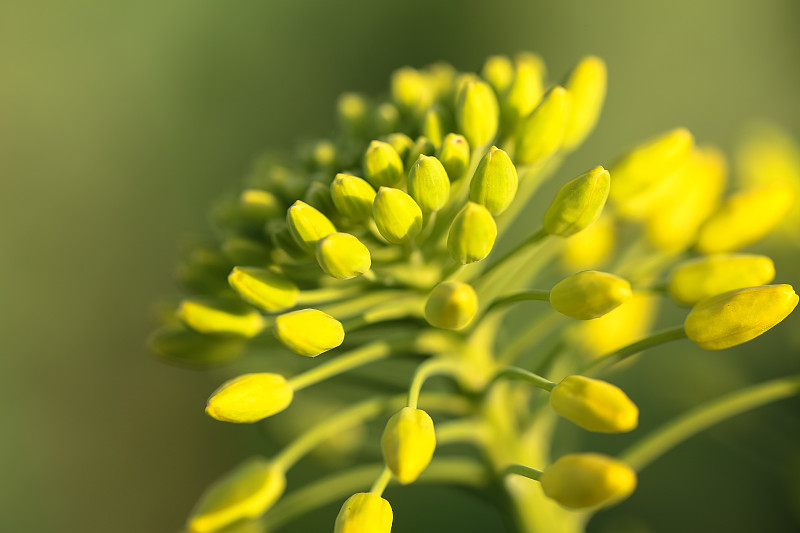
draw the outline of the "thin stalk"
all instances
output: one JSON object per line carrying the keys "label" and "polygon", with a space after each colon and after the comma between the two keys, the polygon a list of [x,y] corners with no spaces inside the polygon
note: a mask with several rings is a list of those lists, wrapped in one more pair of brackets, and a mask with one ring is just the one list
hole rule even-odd
{"label": "thin stalk", "polygon": [[556,385],[555,383],[550,381],[543,377],[521,368],[513,367],[508,367],[499,371],[493,378],[491,384],[501,379],[510,379],[524,381],[532,384],[538,388],[548,391],[551,391]]}
{"label": "thin stalk", "polygon": [[583,369],[582,373],[596,372],[604,367],[618,363],[625,359],[650,348],[672,341],[687,338],[683,325],[655,332],[650,336],[628,345],[608,354],[599,357],[595,359]]}
{"label": "thin stalk", "polygon": [[420,393],[423,385],[426,380],[434,375],[445,373],[450,373],[457,369],[457,365],[453,361],[440,359],[431,359],[421,364],[416,370],[411,384],[409,389],[407,406],[416,410]]}
{"label": "thin stalk", "polygon": [[518,464],[512,464],[505,467],[501,473],[501,477],[513,474],[518,475],[534,480],[539,481],[542,473],[542,471],[533,468]]}
{"label": "thin stalk", "polygon": [[540,301],[549,302],[550,296],[550,291],[541,289],[533,289],[518,292],[495,299],[488,307],[487,312],[514,303],[524,301]]}
{"label": "thin stalk", "polygon": [[388,467],[384,467],[383,471],[381,473],[375,481],[372,486],[370,492],[381,497],[392,477],[392,472]]}
{"label": "thin stalk", "polygon": [[297,391],[353,369],[387,357],[391,354],[392,346],[384,341],[378,341],[359,347],[321,365],[291,378],[287,381],[293,389]]}

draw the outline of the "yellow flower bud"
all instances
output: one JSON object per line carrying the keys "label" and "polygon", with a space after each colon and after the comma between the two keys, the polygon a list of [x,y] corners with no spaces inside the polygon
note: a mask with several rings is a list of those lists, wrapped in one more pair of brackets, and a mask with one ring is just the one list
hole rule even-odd
{"label": "yellow flower bud", "polygon": [[177,312],[178,317],[188,326],[199,332],[209,334],[224,334],[252,338],[259,334],[265,326],[264,320],[260,313],[248,306],[238,301],[232,300],[220,300],[192,299],[194,300],[183,300]]}
{"label": "yellow flower bud", "polygon": [[529,115],[541,100],[543,93],[544,64],[541,58],[534,54],[524,54],[516,57],[513,81],[501,98],[502,120],[504,131],[514,132],[522,119]]}
{"label": "yellow flower bud", "polygon": [[433,94],[423,73],[410,67],[404,67],[395,71],[391,77],[391,93],[393,102],[402,110],[409,113],[416,114],[427,108],[433,101]]}
{"label": "yellow flower bud", "polygon": [[385,142],[373,140],[370,144],[365,153],[363,159],[364,178],[375,188],[384,186],[389,187],[395,186],[401,182],[404,177],[404,171],[403,162],[393,146]]}
{"label": "yellow flower bud", "polygon": [[678,302],[684,304],[693,304],[703,299],[735,289],[764,285],[770,283],[775,278],[775,269],[773,261],[767,256],[747,254],[719,254],[687,260],[677,265],[671,272],[668,285],[670,295]]}
{"label": "yellow flower bud", "polygon": [[398,189],[386,187],[380,187],[373,204],[373,214],[378,230],[387,241],[397,244],[407,241],[415,237],[421,231],[423,218],[421,209],[409,195]]}
{"label": "yellow flower bud", "polygon": [[299,245],[308,251],[313,252],[316,246],[318,240],[332,233],[336,232],[336,228],[326,216],[316,209],[302,201],[298,200],[287,210],[287,224],[292,236]]}
{"label": "yellow flower bud", "polygon": [[498,96],[504,94],[510,86],[514,80],[515,71],[513,62],[506,56],[497,55],[495,56],[490,56],[486,61],[481,72],[481,77],[487,81],[494,89]]}
{"label": "yellow flower bud", "polygon": [[251,373],[242,375],[227,381],[214,391],[207,402],[206,413],[217,420],[236,423],[252,423],[281,412],[289,406],[293,398],[293,390],[284,377],[280,375],[271,373]]}
{"label": "yellow flower bud", "polygon": [[499,122],[499,112],[497,99],[491,87],[487,84],[476,79],[465,80],[460,86],[456,98],[456,118],[458,131],[462,133],[472,147],[477,148],[482,147],[492,142],[497,133]]}
{"label": "yellow flower bud", "polygon": [[650,293],[634,292],[630,298],[614,310],[599,318],[581,323],[576,330],[576,337],[583,350],[591,357],[604,355],[643,338],[650,329],[656,316],[658,297]]}
{"label": "yellow flower bud", "polygon": [[313,357],[337,347],[343,342],[345,336],[342,324],[337,320],[324,312],[314,309],[304,309],[277,316],[274,328],[274,334],[281,342],[294,352],[304,356]]}
{"label": "yellow flower bud", "polygon": [[580,145],[583,141],[594,128],[599,118],[605,99],[607,84],[607,69],[603,60],[594,56],[589,56],[582,59],[571,73],[565,87],[572,96],[571,107],[566,123],[563,143],[565,148],[570,150]]}
{"label": "yellow flower bud", "polygon": [[277,219],[269,221],[266,227],[267,233],[274,248],[275,253],[279,256],[284,255],[293,260],[307,260],[309,256],[309,251],[298,243],[294,237],[286,221]]}
{"label": "yellow flower bud", "polygon": [[540,480],[544,494],[566,508],[578,509],[610,505],[618,502],[627,497],[634,491],[637,481],[635,472],[625,463],[604,455],[593,453],[578,453],[563,456],[543,471]]}
{"label": "yellow flower bud", "polygon": [[300,289],[292,281],[277,273],[267,269],[252,267],[234,267],[228,278],[229,284],[244,301],[267,312],[279,312],[295,306]]}
{"label": "yellow flower bud", "polygon": [[450,228],[447,241],[447,248],[453,258],[463,264],[469,264],[484,259],[491,251],[497,236],[497,226],[490,212],[484,206],[469,201],[466,206],[455,217]]}
{"label": "yellow flower bud", "polygon": [[414,139],[403,133],[396,132],[387,135],[385,141],[393,147],[398,154],[401,160],[405,160],[415,143]]}
{"label": "yellow flower bud", "polygon": [[518,177],[516,169],[506,152],[496,147],[492,147],[482,159],[477,168],[470,183],[470,192],[469,197],[472,202],[485,206],[492,215],[497,216],[506,210],[513,200],[516,194],[518,186]]}
{"label": "yellow flower bud", "polygon": [[687,317],[684,324],[687,336],[701,347],[710,350],[718,350],[744,343],[760,335],[779,323],[791,313],[798,303],[798,296],[789,284],[752,287],[734,290],[708,298],[697,303]]}
{"label": "yellow flower bud", "polygon": [[334,205],[341,215],[349,219],[354,222],[363,222],[372,218],[372,206],[376,194],[371,185],[361,178],[341,173],[336,175],[330,186],[331,196]]}
{"label": "yellow flower bud", "polygon": [[203,334],[180,325],[165,326],[156,330],[150,338],[148,344],[153,351],[169,361],[177,364],[201,367],[224,363],[234,360],[242,353],[245,343],[244,338],[227,335],[213,335]]}
{"label": "yellow flower bud", "polygon": [[418,137],[414,144],[409,149],[404,160],[405,164],[405,167],[410,168],[418,159],[420,155],[431,156],[436,153],[436,148],[432,142],[425,136],[423,135]]}
{"label": "yellow flower bud", "polygon": [[438,284],[431,292],[425,306],[425,318],[433,326],[445,329],[461,329],[469,324],[477,312],[478,302],[477,296],[473,288],[468,284],[456,281],[449,281]]}
{"label": "yellow flower bud", "polygon": [[425,113],[422,119],[421,131],[424,136],[430,140],[434,147],[440,147],[444,137],[448,132],[452,130],[452,118],[448,110],[437,104],[433,104]]}
{"label": "yellow flower bud", "polygon": [[271,193],[267,191],[256,189],[246,189],[239,195],[239,202],[242,215],[250,222],[257,224],[263,224],[268,220],[272,218],[279,217],[282,211],[282,207],[280,201]]}
{"label": "yellow flower bud", "polygon": [[322,239],[317,243],[316,258],[321,268],[328,274],[337,279],[350,279],[361,275],[370,270],[371,262],[370,253],[366,246],[354,236],[346,233],[333,233]]}
{"label": "yellow flower bud", "polygon": [[591,431],[607,433],[627,432],[633,430],[638,424],[638,409],[622,390],[608,382],[577,375],[567,377],[554,387],[550,393],[550,403],[552,407],[558,414],[585,429]]}
{"label": "yellow flower bud", "polygon": [[608,273],[596,271],[583,271],[568,277],[556,284],[550,292],[550,303],[555,310],[567,316],[581,320],[591,320],[602,316],[615,309],[631,297],[631,288],[628,281]]}
{"label": "yellow flower bud", "polygon": [[436,443],[434,425],[432,419],[425,411],[409,407],[405,407],[390,418],[384,430],[381,441],[381,445],[384,461],[400,483],[407,484],[415,481],[428,465],[432,459]]}
{"label": "yellow flower bud", "polygon": [[384,102],[375,109],[374,117],[375,129],[379,135],[384,135],[393,131],[397,128],[400,118],[399,112],[396,106],[389,102]]}
{"label": "yellow flower bud", "polygon": [[192,533],[213,533],[242,519],[258,517],[268,510],[283,493],[285,488],[285,474],[262,458],[256,457],[246,461],[217,481],[206,490],[188,519],[187,528]]}
{"label": "yellow flower bud", "polygon": [[412,166],[408,175],[408,192],[423,211],[428,212],[437,211],[443,207],[449,198],[450,186],[450,181],[443,165],[437,158],[421,155]]}
{"label": "yellow flower bud", "polygon": [[337,105],[337,109],[338,121],[343,130],[351,134],[361,135],[366,131],[369,106],[367,100],[363,95],[355,93],[344,93],[338,98]]}
{"label": "yellow flower bud", "polygon": [[468,168],[470,159],[470,149],[465,137],[454,133],[449,133],[444,139],[438,153],[438,158],[444,167],[450,180],[455,181],[461,178]]}
{"label": "yellow flower bud", "polygon": [[345,502],[340,510],[335,522],[334,533],[391,533],[393,514],[390,504],[377,494],[369,493],[359,493],[352,496]]}
{"label": "yellow flower bud", "polygon": [[577,271],[600,267],[606,262],[614,247],[615,237],[615,230],[614,223],[611,217],[606,215],[601,215],[598,220],[582,231],[567,238],[564,244],[563,254],[561,258],[562,263],[568,271]]}
{"label": "yellow flower bud", "polygon": [[521,123],[516,136],[516,143],[515,158],[519,164],[534,164],[541,163],[556,152],[562,145],[564,130],[570,106],[570,96],[566,89],[557,86],[550,90],[535,110]]}
{"label": "yellow flower bud", "polygon": [[544,216],[543,227],[548,234],[568,237],[585,229],[597,220],[601,215],[607,199],[611,185],[610,175],[601,165],[565,184],[559,191]]}

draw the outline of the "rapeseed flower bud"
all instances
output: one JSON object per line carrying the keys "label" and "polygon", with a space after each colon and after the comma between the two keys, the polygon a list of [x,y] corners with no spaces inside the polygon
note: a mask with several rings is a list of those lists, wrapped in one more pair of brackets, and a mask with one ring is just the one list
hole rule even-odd
{"label": "rapeseed flower bud", "polygon": [[570,271],[577,271],[601,267],[608,259],[614,247],[615,239],[615,231],[613,219],[607,215],[603,214],[592,224],[587,228],[567,238],[565,242],[561,262]]}
{"label": "rapeseed flower bud", "polygon": [[455,181],[462,177],[468,168],[470,159],[470,149],[465,137],[454,133],[449,133],[444,139],[437,153],[438,158],[444,167],[450,180]]}
{"label": "rapeseed flower bud", "polygon": [[337,212],[331,196],[330,186],[318,181],[314,181],[309,186],[303,198],[303,201],[327,216],[336,216]]}
{"label": "rapeseed flower bud", "polygon": [[481,73],[481,77],[487,81],[494,89],[498,96],[503,95],[514,81],[514,77],[515,71],[513,62],[507,56],[497,55],[488,58],[484,64]]}
{"label": "rapeseed flower bud", "polygon": [[274,334],[281,342],[294,352],[304,356],[313,357],[337,347],[343,342],[345,334],[342,324],[337,320],[324,312],[314,309],[303,309],[278,316],[275,321]]}
{"label": "rapeseed flower bud", "polygon": [[306,250],[313,252],[318,241],[322,238],[332,233],[336,232],[336,228],[330,220],[318,210],[302,201],[298,200],[287,210],[286,220],[290,233],[297,243]]}
{"label": "rapeseed flower bud", "polygon": [[418,159],[420,155],[431,156],[435,154],[436,148],[431,140],[425,136],[421,134],[408,151],[404,160],[406,168],[410,168]]}
{"label": "rapeseed flower bud", "polygon": [[439,104],[433,104],[425,113],[422,119],[421,131],[424,136],[429,139],[434,147],[440,147],[444,137],[448,132],[452,130],[452,118],[448,110]]}
{"label": "rapeseed flower bud", "polygon": [[685,320],[685,329],[687,336],[701,347],[710,350],[718,350],[744,343],[760,335],[779,323],[791,313],[798,303],[798,296],[789,284],[760,286],[734,290],[702,300],[695,305]]}
{"label": "rapeseed flower bud", "polygon": [[242,375],[227,381],[214,391],[208,400],[206,412],[209,416],[221,421],[237,423],[253,423],[283,411],[291,404],[293,397],[293,389],[282,375],[270,373],[251,373]]}
{"label": "rapeseed flower bud", "polygon": [[425,411],[409,407],[405,407],[390,418],[384,430],[381,441],[381,445],[384,461],[400,483],[407,484],[415,481],[428,465],[432,459],[436,444],[434,425],[432,419]]}
{"label": "rapeseed flower bud", "polygon": [[284,220],[277,219],[268,222],[266,228],[267,233],[277,255],[285,255],[288,259],[299,261],[306,260],[309,256],[309,250],[301,246],[294,237],[289,227],[288,223]]}
{"label": "rapeseed flower bud", "polygon": [[425,318],[432,325],[439,328],[456,330],[466,327],[474,317],[477,312],[478,304],[477,296],[473,288],[468,284],[456,281],[447,281],[439,284],[431,292],[425,306]]}
{"label": "rapeseed flower bud", "polygon": [[234,267],[228,277],[228,281],[231,287],[246,302],[267,312],[273,313],[278,312],[294,307],[298,298],[299,290],[296,284],[284,276],[268,269],[253,267]]}
{"label": "rapeseed flower bud", "polygon": [[591,320],[602,316],[615,309],[631,297],[632,293],[629,281],[608,273],[596,271],[583,271],[568,277],[556,284],[550,292],[550,303],[555,310],[567,316],[581,320]]}
{"label": "rapeseed flower bud", "polygon": [[430,212],[437,211],[443,207],[449,198],[450,186],[450,181],[443,165],[436,157],[421,155],[412,166],[408,174],[408,192],[416,202],[423,212]]}
{"label": "rapeseed flower bud", "polygon": [[369,113],[369,105],[366,98],[363,95],[355,93],[344,93],[337,99],[337,111],[338,121],[344,131],[352,135],[363,135],[367,129]]}
{"label": "rapeseed flower bud", "polygon": [[243,217],[248,221],[257,224],[263,224],[268,220],[279,216],[283,209],[281,203],[275,195],[267,191],[256,189],[245,189],[239,196],[240,211]]}
{"label": "rapeseed flower bud", "polygon": [[373,203],[373,215],[380,234],[388,241],[395,244],[399,244],[408,241],[416,236],[422,228],[422,211],[412,197],[400,190],[388,187],[380,187]]}
{"label": "rapeseed flower bud", "polygon": [[570,96],[566,89],[557,86],[550,90],[535,110],[525,119],[520,124],[516,138],[515,158],[519,164],[524,164],[528,165],[541,163],[552,155],[561,147],[570,104]]}
{"label": "rapeseed flower bud", "polygon": [[424,73],[410,67],[404,67],[395,71],[391,77],[391,91],[392,99],[397,106],[403,111],[408,113],[417,114],[428,108],[433,100],[433,94]]}
{"label": "rapeseed flower bud", "polygon": [[497,225],[488,209],[481,205],[473,202],[468,202],[466,206],[457,214],[452,223],[448,234],[447,247],[450,254],[455,260],[463,264],[468,264],[484,259],[491,251],[497,236]]}
{"label": "rapeseed flower bud", "polygon": [[396,132],[395,133],[391,133],[386,136],[385,141],[393,147],[403,162],[408,156],[415,143],[413,139],[404,133]]}
{"label": "rapeseed flower bud", "polygon": [[497,216],[506,210],[513,200],[516,194],[518,186],[518,177],[516,169],[506,152],[496,147],[492,147],[482,159],[477,168],[470,183],[470,192],[469,197],[472,202],[485,206],[491,214]]}
{"label": "rapeseed flower bud", "polygon": [[769,284],[775,278],[775,269],[773,261],[768,256],[748,254],[719,254],[687,260],[677,265],[671,272],[668,283],[669,294],[678,302],[684,304],[693,304],[703,299],[735,289]]}
{"label": "rapeseed flower bud", "polygon": [[398,153],[390,144],[381,141],[373,140],[367,149],[363,157],[363,169],[365,179],[375,188],[384,187],[393,187],[399,184],[404,178],[404,171],[403,162]]}
{"label": "rapeseed flower bud", "polygon": [[374,116],[375,130],[380,135],[388,134],[397,128],[400,118],[399,112],[396,106],[389,102],[384,102],[375,108]]}
{"label": "rapeseed flower bud", "polygon": [[188,519],[187,526],[190,533],[214,533],[242,519],[258,517],[268,510],[284,492],[286,482],[284,473],[265,459],[257,457],[246,461],[217,481],[206,490]]}
{"label": "rapeseed flower bud", "polygon": [[265,326],[264,318],[258,312],[247,305],[235,300],[221,300],[193,299],[183,301],[177,312],[178,317],[187,325],[198,332],[209,334],[223,334],[251,338],[259,334]]}
{"label": "rapeseed flower bud", "polygon": [[513,80],[501,98],[502,122],[505,131],[514,132],[522,119],[529,115],[541,100],[543,93],[544,64],[540,57],[533,54],[521,54],[516,59]]}
{"label": "rapeseed flower bud", "polygon": [[552,407],[558,414],[585,429],[591,431],[607,433],[615,433],[631,431],[638,425],[638,409],[622,390],[607,382],[578,375],[567,376],[550,391],[550,403]]}
{"label": "rapeseed flower bud", "polygon": [[376,193],[372,186],[363,179],[350,175],[339,173],[331,183],[330,192],[332,200],[336,208],[341,215],[357,223],[369,220],[372,216],[372,206]]}
{"label": "rapeseed flower bud", "polygon": [[611,185],[610,175],[601,165],[565,184],[559,191],[544,216],[543,227],[548,234],[568,237],[585,229],[597,220],[601,215],[607,199]]}
{"label": "rapeseed flower bud", "polygon": [[335,522],[334,533],[391,533],[393,514],[390,504],[379,495],[372,493],[357,493],[346,500],[339,512]]}
{"label": "rapeseed flower bud", "polygon": [[587,56],[581,60],[571,73],[565,87],[572,97],[570,111],[566,121],[563,144],[565,149],[570,150],[580,145],[583,141],[594,128],[599,118],[605,99],[607,83],[607,69],[603,60],[595,56]]}
{"label": "rapeseed flower bud", "polygon": [[458,130],[468,141],[473,148],[478,149],[492,142],[497,133],[499,122],[499,111],[497,99],[491,87],[487,84],[476,79],[472,79],[462,82],[456,97],[456,119]]}
{"label": "rapeseed flower bud", "polygon": [[577,453],[563,456],[543,471],[540,480],[544,494],[566,508],[579,509],[610,505],[618,502],[630,495],[636,487],[637,480],[635,472],[623,462],[604,455],[593,453]]}
{"label": "rapeseed flower bud", "polygon": [[339,279],[350,279],[361,275],[370,270],[371,262],[371,256],[366,246],[354,236],[346,233],[333,233],[322,239],[317,243],[316,258],[321,268],[332,277]]}

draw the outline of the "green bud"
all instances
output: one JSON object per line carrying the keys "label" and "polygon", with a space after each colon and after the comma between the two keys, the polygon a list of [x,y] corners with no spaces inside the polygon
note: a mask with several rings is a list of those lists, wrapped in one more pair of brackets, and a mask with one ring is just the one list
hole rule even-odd
{"label": "green bud", "polygon": [[547,233],[564,237],[568,237],[585,229],[597,220],[601,215],[609,194],[611,183],[609,172],[605,170],[602,166],[598,166],[586,173],[570,181],[560,189],[544,216],[543,223],[544,228]]}
{"label": "green bud", "polygon": [[437,154],[438,158],[444,167],[451,181],[455,181],[461,178],[467,170],[470,160],[470,149],[465,137],[461,135],[453,133],[449,133],[442,142]]}
{"label": "green bud", "polygon": [[339,346],[344,341],[344,331],[341,323],[334,318],[321,311],[313,309],[304,309],[277,316],[274,331],[276,338],[293,351],[301,355],[313,357]]}
{"label": "green bud", "polygon": [[260,333],[265,326],[264,320],[260,313],[241,302],[234,300],[208,300],[194,299],[182,301],[176,314],[184,323],[198,332],[210,334],[224,334],[250,338],[254,337]]}
{"label": "green bud", "polygon": [[221,421],[236,423],[253,423],[283,411],[291,404],[294,392],[291,386],[282,375],[270,373],[250,373],[228,380],[212,393],[207,403],[206,412],[211,417]]}
{"label": "green bud", "polygon": [[564,130],[569,110],[569,93],[562,87],[557,86],[550,90],[535,110],[521,123],[517,134],[515,156],[518,163],[523,164],[534,164],[542,162],[556,152],[562,145]]}
{"label": "green bud", "polygon": [[632,291],[628,281],[608,273],[596,271],[583,271],[568,277],[556,284],[550,292],[550,303],[555,310],[569,317],[581,320],[588,320],[598,318],[612,311],[631,297]]}
{"label": "green bud", "polygon": [[433,95],[428,83],[423,73],[410,67],[404,67],[397,70],[392,74],[391,81],[391,91],[392,99],[399,109],[407,113],[416,114],[421,112],[429,106],[433,100]]}
{"label": "green bud", "polygon": [[390,418],[385,427],[381,441],[382,455],[386,464],[400,483],[407,484],[416,480],[429,464],[435,451],[436,441],[434,425],[431,418],[425,411],[409,407],[405,407]]}
{"label": "green bud", "polygon": [[298,200],[288,209],[286,220],[292,236],[300,246],[309,251],[313,251],[318,241],[322,238],[337,231],[335,227],[326,216],[316,209],[302,201]]}
{"label": "green bud", "polygon": [[472,79],[463,82],[459,88],[456,99],[456,120],[458,129],[466,138],[472,147],[477,148],[485,146],[491,142],[497,134],[499,119],[499,112],[497,99],[491,87],[487,84],[476,79]]}
{"label": "green bud", "polygon": [[149,340],[150,349],[170,362],[184,365],[202,367],[226,363],[239,357],[245,345],[243,338],[227,335],[213,335],[203,334],[179,324],[161,327],[153,333]]}
{"label": "green bud", "polygon": [[364,96],[356,93],[344,93],[339,98],[337,104],[337,111],[339,123],[344,131],[350,134],[363,135],[367,128],[367,123],[369,112],[369,104]]}
{"label": "green bud", "polygon": [[514,65],[510,58],[506,56],[496,55],[488,58],[485,63],[481,72],[481,77],[487,81],[494,89],[498,96],[504,94],[511,85],[514,79]]}
{"label": "green bud", "polygon": [[420,155],[432,156],[436,151],[435,145],[424,135],[417,138],[417,139],[407,153],[405,159],[405,167],[409,168],[416,162]]}
{"label": "green bud", "polygon": [[427,137],[435,147],[441,146],[443,138],[447,133],[452,130],[452,119],[448,110],[439,104],[433,104],[425,113],[422,119],[421,130],[423,135]]}
{"label": "green bud", "polygon": [[415,237],[421,230],[423,217],[420,208],[411,196],[398,189],[386,187],[380,187],[374,201],[373,208],[373,215],[378,229],[382,236],[388,241],[395,244],[405,242]]}
{"label": "green bud", "polygon": [[314,181],[309,186],[304,196],[303,201],[320,212],[327,216],[334,217],[337,213],[331,197],[330,186],[326,185],[319,181]]}
{"label": "green bud", "polygon": [[223,244],[221,248],[226,257],[235,264],[254,265],[268,264],[271,258],[269,248],[261,242],[245,238],[235,237],[226,240]]}
{"label": "green bud", "polygon": [[775,276],[775,267],[773,262],[768,256],[748,254],[719,254],[687,260],[678,264],[671,272],[668,284],[669,293],[678,302],[684,304],[692,304],[709,297],[736,289],[770,284]]}
{"label": "green bud", "polygon": [[251,267],[234,267],[228,278],[229,284],[244,301],[267,312],[280,312],[295,306],[299,292],[298,286],[285,277],[268,269]]}
{"label": "green bud", "polygon": [[339,279],[350,279],[361,275],[370,270],[371,262],[370,253],[366,246],[354,236],[346,233],[333,233],[322,239],[317,243],[316,258],[321,268],[332,277]]}
{"label": "green bud", "polygon": [[388,134],[396,129],[398,125],[400,117],[397,108],[392,103],[386,102],[378,106],[375,111],[375,128],[374,128],[379,135],[384,135]]}
{"label": "green bud", "polygon": [[543,87],[544,64],[540,57],[531,54],[518,56],[516,63],[513,81],[501,101],[503,126],[507,132],[514,132],[522,119],[529,115],[542,99]]}
{"label": "green bud", "polygon": [[602,59],[594,56],[587,56],[581,60],[573,70],[565,86],[572,97],[570,111],[566,123],[564,135],[564,148],[569,150],[579,146],[594,128],[599,118],[605,99],[607,83],[607,71],[606,66]]}
{"label": "green bud", "polygon": [[377,188],[383,186],[391,187],[400,183],[404,176],[404,170],[403,163],[398,153],[390,144],[379,141],[372,141],[366,151],[363,158],[363,167],[365,178],[373,187]]}
{"label": "green bud", "polygon": [[395,132],[397,133],[391,133],[386,136],[386,142],[392,146],[402,160],[406,160],[415,143],[414,139],[403,133]]}
{"label": "green bud", "polygon": [[480,162],[470,183],[470,192],[469,197],[471,201],[483,205],[493,215],[497,216],[506,210],[513,200],[516,194],[518,186],[518,177],[516,169],[506,152],[493,146]]}
{"label": "green bud", "polygon": [[469,201],[466,206],[462,209],[454,219],[448,234],[447,247],[453,258],[463,264],[468,264],[484,259],[491,251],[497,235],[497,226],[491,214],[484,206]]}
{"label": "green bud", "polygon": [[239,195],[239,203],[242,216],[250,223],[261,225],[273,218],[277,218],[281,215],[283,208],[279,200],[271,193],[267,191],[256,189],[246,189]]}
{"label": "green bud", "polygon": [[457,330],[466,327],[472,320],[477,312],[478,306],[478,298],[473,288],[466,283],[455,281],[449,281],[438,284],[431,292],[425,306],[425,317],[429,324],[439,328]]}
{"label": "green bud", "polygon": [[437,211],[443,207],[449,198],[450,186],[450,181],[444,167],[438,159],[431,156],[420,155],[416,162],[412,166],[408,175],[408,192],[424,212],[430,212]]}
{"label": "green bud", "polygon": [[372,186],[363,179],[353,176],[341,173],[336,175],[330,187],[330,193],[333,203],[340,214],[354,222],[363,222],[372,218],[372,207],[376,193]]}

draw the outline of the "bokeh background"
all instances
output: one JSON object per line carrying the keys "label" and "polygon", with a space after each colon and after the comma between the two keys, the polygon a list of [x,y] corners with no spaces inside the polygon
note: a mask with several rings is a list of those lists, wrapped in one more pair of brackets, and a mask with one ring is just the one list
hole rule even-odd
{"label": "bokeh background", "polygon": [[[730,149],[751,117],[772,118],[796,136],[800,134],[800,4],[795,0],[677,0],[670,2],[599,0],[405,2],[157,0],[114,2],[95,0],[0,0],[0,413],[0,532],[175,532],[203,487],[260,446],[255,430],[215,423],[203,414],[204,402],[223,374],[193,372],[163,365],[148,354],[143,343],[153,324],[153,303],[176,294],[170,277],[181,241],[206,229],[206,214],[213,199],[236,188],[253,157],[267,147],[290,148],[299,140],[326,136],[333,126],[335,97],[344,90],[385,93],[392,69],[446,60],[463,70],[477,70],[489,54],[534,50],[547,60],[553,79],[560,79],[581,55],[594,52],[607,60],[611,77],[603,120],[593,136],[565,167],[565,177],[611,159],[630,144],[678,124],[690,128],[699,140]],[[589,530],[626,532],[800,531],[800,403],[789,400],[728,422],[684,444],[642,473],[639,491],[625,504],[598,517]],[[617,380],[642,408],[644,429],[699,402],[744,384],[800,371],[800,317],[797,312],[765,339],[717,354],[688,348],[659,350]],[[417,488],[393,492],[398,531],[501,531],[496,511],[473,496]],[[775,252],[780,281],[800,285],[800,250],[773,242],[752,248]],[[299,531],[330,530],[330,508],[320,522],[307,521]],[[614,438],[593,442],[597,449],[618,450],[624,443]]]}

